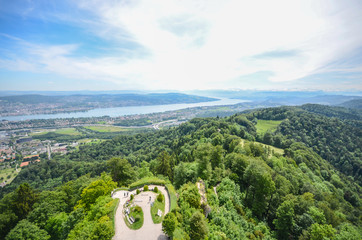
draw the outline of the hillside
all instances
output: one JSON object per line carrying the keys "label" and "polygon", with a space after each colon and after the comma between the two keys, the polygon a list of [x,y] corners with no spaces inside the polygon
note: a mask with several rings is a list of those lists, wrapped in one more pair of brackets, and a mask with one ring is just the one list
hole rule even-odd
{"label": "hillside", "polygon": [[[337,117],[345,110],[337,108],[332,117],[327,117],[328,112],[336,109],[317,106],[283,107],[254,110],[224,118],[197,118],[173,128],[130,136],[121,135],[107,141],[91,145],[85,145],[64,156],[57,155],[51,160],[46,160],[23,169],[10,185],[2,189],[0,204],[1,213],[0,236],[13,239],[19,231],[36,231],[47,239],[85,239],[91,236],[110,240],[114,233],[111,222],[115,203],[109,196],[115,186],[129,186],[141,178],[144,183],[154,175],[175,187],[178,194],[177,205],[164,219],[166,233],[176,239],[270,239],[359,239],[362,230],[361,179],[361,129],[350,124],[360,122],[359,116],[352,113],[348,118]],[[196,182],[201,178],[205,183],[203,203]]]}
{"label": "hillside", "polygon": [[341,103],[340,105],[339,103],[339,106],[349,108],[358,109],[362,109],[362,98],[358,98],[360,99],[355,99]]}

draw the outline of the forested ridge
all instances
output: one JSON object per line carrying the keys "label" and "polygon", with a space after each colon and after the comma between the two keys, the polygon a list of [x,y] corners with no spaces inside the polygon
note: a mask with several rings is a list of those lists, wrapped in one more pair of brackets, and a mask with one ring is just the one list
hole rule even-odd
{"label": "forested ridge", "polygon": [[[11,185],[2,189],[0,204],[0,238],[14,239],[36,232],[40,239],[110,239],[113,235],[112,212],[116,204],[108,195],[117,186],[125,186],[141,178],[155,176],[169,180],[178,191],[178,206],[166,215],[163,224],[165,232],[174,239],[343,239],[359,239],[362,234],[361,175],[361,115],[359,111],[318,105],[305,105],[300,107],[280,107],[249,111],[224,118],[197,118],[176,127],[151,133],[144,133],[130,136],[122,135],[98,144],[83,146],[64,156],[54,156],[53,160],[44,160],[40,163],[31,165],[20,172]],[[258,120],[282,121],[276,128],[263,132],[257,130]],[[200,195],[195,182],[201,179],[205,182],[207,203],[200,204]]]}

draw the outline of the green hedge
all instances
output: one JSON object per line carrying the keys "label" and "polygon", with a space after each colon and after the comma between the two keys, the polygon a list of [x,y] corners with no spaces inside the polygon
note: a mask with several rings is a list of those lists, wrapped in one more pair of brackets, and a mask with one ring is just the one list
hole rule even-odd
{"label": "green hedge", "polygon": [[177,197],[176,192],[174,187],[171,183],[167,183],[165,186],[168,192],[169,197],[170,201],[170,211],[171,211],[177,207]]}
{"label": "green hedge", "polygon": [[129,186],[129,191],[131,191],[137,188],[142,187],[145,185],[152,185],[150,184],[156,185],[160,185],[164,186],[166,183],[166,181],[158,178],[159,177],[145,177],[147,178],[143,178],[135,182],[130,185]]}
{"label": "green hedge", "polygon": [[118,208],[120,200],[121,199],[117,198],[115,199],[116,203],[115,202],[114,206],[111,206],[114,208],[112,212],[111,218],[113,223],[113,229],[115,232],[115,218],[116,212]]}
{"label": "green hedge", "polygon": [[137,188],[143,187],[145,185],[158,185],[165,186],[166,189],[168,193],[170,201],[170,207],[169,211],[170,211],[177,207],[177,197],[176,192],[174,187],[170,182],[163,179],[161,179],[157,177],[145,177],[135,182],[130,185],[128,190],[131,191],[132,191]]}

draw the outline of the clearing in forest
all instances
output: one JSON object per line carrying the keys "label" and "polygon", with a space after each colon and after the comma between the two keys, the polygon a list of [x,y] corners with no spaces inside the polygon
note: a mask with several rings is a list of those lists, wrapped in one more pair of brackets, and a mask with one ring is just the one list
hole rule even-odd
{"label": "clearing in forest", "polygon": [[268,130],[272,131],[272,132],[276,130],[278,126],[282,121],[283,120],[259,120],[258,118],[256,126],[257,132],[259,134],[265,134]]}

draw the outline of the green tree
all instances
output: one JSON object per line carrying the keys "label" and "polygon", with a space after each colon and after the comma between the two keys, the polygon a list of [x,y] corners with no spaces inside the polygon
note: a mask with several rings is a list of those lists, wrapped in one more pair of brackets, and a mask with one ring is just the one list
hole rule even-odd
{"label": "green tree", "polygon": [[211,151],[213,147],[211,143],[203,143],[198,145],[194,152],[195,159],[197,160],[198,164],[198,176],[205,180],[209,180],[211,176],[212,170],[211,161],[210,163],[211,157]]}
{"label": "green tree", "polygon": [[80,208],[82,207],[88,210],[90,209],[91,205],[95,203],[98,198],[98,197],[103,196],[109,195],[117,186],[117,184],[113,181],[112,180],[110,176],[103,173],[100,179],[97,180],[92,182],[89,186],[82,190],[81,199],[78,203],[75,208]]}
{"label": "green tree", "polygon": [[16,227],[12,229],[6,237],[5,239],[8,240],[17,240],[21,239],[36,240],[46,240],[50,238],[50,237],[45,230],[39,228],[39,227],[25,219],[17,223]]}
{"label": "green tree", "polygon": [[201,197],[199,193],[198,189],[195,184],[193,184],[189,183],[182,186],[180,190],[181,193],[180,196],[178,200],[181,206],[183,202],[184,202],[188,203],[190,207],[196,208],[196,209],[200,207],[200,203]]}
{"label": "green tree", "polygon": [[218,145],[214,147],[213,146],[211,153],[211,164],[213,169],[215,169],[217,167],[221,167],[221,165],[223,161],[223,157],[224,151],[222,147],[223,146]]}
{"label": "green tree", "polygon": [[359,229],[351,224],[347,223],[346,223],[339,225],[339,235],[338,233],[335,237],[335,240],[360,240],[360,239],[362,235],[362,229]]}
{"label": "green tree", "polygon": [[312,218],[315,223],[324,224],[326,223],[326,219],[322,210],[321,210],[316,207],[312,206],[311,208],[310,206],[308,213]]}
{"label": "green tree", "polygon": [[172,159],[171,156],[165,151],[164,151],[160,153],[157,158],[157,169],[156,167],[157,174],[161,174],[168,177],[171,181],[173,176],[171,165],[173,164],[171,163]]}
{"label": "green tree", "polygon": [[175,167],[174,176],[174,183],[176,188],[178,188],[184,184],[188,182],[196,182],[197,176],[198,166],[196,162],[190,162],[192,163],[185,162],[181,162]]}
{"label": "green tree", "polygon": [[21,219],[25,218],[32,209],[33,205],[36,201],[37,199],[37,195],[29,185],[28,183],[23,183],[16,189],[13,202],[12,202],[16,215]]}
{"label": "green tree", "polygon": [[190,223],[190,235],[191,239],[196,240],[201,240],[205,238],[207,236],[208,232],[207,223],[206,223],[204,215],[198,211],[197,211],[191,216]]}
{"label": "green tree", "polygon": [[9,210],[6,211],[0,214],[0,239],[4,239],[6,235],[16,224],[18,220],[18,218],[15,213]]}
{"label": "green tree", "polygon": [[260,218],[267,208],[267,203],[270,199],[272,194],[275,190],[275,184],[269,172],[261,166],[259,162],[251,162],[251,164],[246,168],[244,176],[245,181],[248,186],[245,199],[247,204],[251,207],[254,213]]}
{"label": "green tree", "polygon": [[45,228],[50,235],[51,235],[52,239],[65,239],[66,235],[64,234],[66,233],[65,229],[65,225],[68,219],[68,215],[64,212],[62,212],[52,216],[47,222]]}
{"label": "green tree", "polygon": [[107,165],[110,169],[111,170],[111,174],[113,181],[118,182],[120,186],[121,185],[127,185],[131,183],[134,179],[136,175],[136,174],[133,168],[129,162],[125,159],[117,158],[118,157],[114,157],[109,160],[108,159]]}
{"label": "green tree", "polygon": [[289,239],[292,229],[294,225],[294,203],[290,200],[286,200],[281,204],[277,210],[277,217],[274,221],[275,227],[277,230],[277,232],[279,239]]}
{"label": "green tree", "polygon": [[162,228],[163,232],[169,236],[169,237],[173,237],[173,233],[176,227],[177,221],[176,217],[175,217],[174,213],[170,212],[166,214],[162,223]]}
{"label": "green tree", "polygon": [[333,225],[322,224],[314,223],[310,228],[310,239],[313,240],[317,240],[332,239],[334,238],[336,231],[332,226]]}

